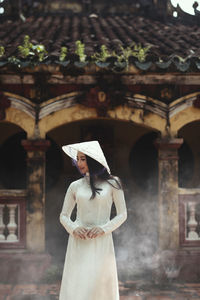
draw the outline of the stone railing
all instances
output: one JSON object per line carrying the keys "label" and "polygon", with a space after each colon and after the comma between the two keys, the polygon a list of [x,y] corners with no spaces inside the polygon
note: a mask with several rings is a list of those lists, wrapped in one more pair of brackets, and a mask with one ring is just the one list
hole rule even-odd
{"label": "stone railing", "polygon": [[200,247],[200,189],[181,189],[183,188],[179,189],[179,217],[180,239],[180,246],[199,247]]}
{"label": "stone railing", "polygon": [[25,248],[26,234],[26,190],[0,190],[0,249],[19,248]]}

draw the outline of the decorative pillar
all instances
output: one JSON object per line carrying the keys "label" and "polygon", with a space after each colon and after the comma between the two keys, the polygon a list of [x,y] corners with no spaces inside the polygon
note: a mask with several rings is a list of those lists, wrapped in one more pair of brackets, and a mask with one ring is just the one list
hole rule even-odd
{"label": "decorative pillar", "polygon": [[17,204],[7,204],[7,206],[9,210],[9,222],[7,226],[9,234],[8,233],[7,240],[10,241],[14,242],[18,240],[18,236],[16,235],[17,225],[15,219],[16,214]]}
{"label": "decorative pillar", "polygon": [[50,145],[50,141],[40,139],[42,140],[23,140],[22,144],[24,148],[27,152],[27,198],[27,227],[26,236],[27,246],[27,250],[34,252],[45,252],[45,153]]}
{"label": "decorative pillar", "polygon": [[159,246],[161,250],[169,249],[174,250],[179,247],[179,216],[178,193],[178,148],[183,144],[183,139],[179,138],[174,138],[170,139],[158,139],[155,143],[159,151],[159,192],[158,190],[159,196]]}
{"label": "decorative pillar", "polygon": [[191,201],[188,203],[189,215],[189,219],[187,224],[188,228],[188,239],[191,240],[199,240],[199,236],[196,230],[198,225],[198,221],[197,223],[195,216],[196,210],[196,202]]}

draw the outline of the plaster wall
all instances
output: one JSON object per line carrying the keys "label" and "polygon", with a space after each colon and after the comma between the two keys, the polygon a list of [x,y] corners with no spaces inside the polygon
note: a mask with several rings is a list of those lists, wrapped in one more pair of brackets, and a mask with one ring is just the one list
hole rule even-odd
{"label": "plaster wall", "polygon": [[33,136],[34,135],[35,125],[35,120],[29,116],[29,115],[22,111],[14,108],[12,107],[11,107],[6,110],[6,121],[9,122],[10,122],[22,128],[27,134],[27,138],[29,138]]}

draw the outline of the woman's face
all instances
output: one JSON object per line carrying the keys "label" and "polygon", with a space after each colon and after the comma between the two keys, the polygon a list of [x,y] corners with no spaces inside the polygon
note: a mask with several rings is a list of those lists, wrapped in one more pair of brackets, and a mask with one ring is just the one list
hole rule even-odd
{"label": "woman's face", "polygon": [[83,152],[78,152],[77,155],[77,165],[79,169],[79,170],[82,174],[86,174],[88,171],[89,173],[89,171],[86,158],[85,154],[81,153]]}

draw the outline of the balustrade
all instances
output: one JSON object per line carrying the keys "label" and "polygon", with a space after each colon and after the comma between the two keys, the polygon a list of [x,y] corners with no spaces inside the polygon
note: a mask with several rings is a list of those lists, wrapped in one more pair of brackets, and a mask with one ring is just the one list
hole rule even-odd
{"label": "balustrade", "polygon": [[198,189],[180,189],[179,198],[179,214],[180,236],[180,242],[181,246],[200,246],[200,190]]}
{"label": "balustrade", "polygon": [[187,238],[189,240],[200,240],[198,227],[198,223],[196,219],[197,205],[197,203],[193,202],[189,202],[187,207],[188,209],[188,217],[189,215],[187,222],[188,231]]}
{"label": "balustrade", "polygon": [[[4,204],[6,205],[1,205],[0,221],[1,227],[0,225],[1,233],[1,238],[0,240],[6,242],[14,242],[18,241],[18,233],[19,225],[17,220],[18,206],[20,205],[14,204]],[[5,219],[7,218],[9,219],[9,223],[7,225]],[[7,214],[8,212],[8,216]]]}
{"label": "balustrade", "polygon": [[17,190],[0,190],[0,248],[25,248],[25,242],[26,222],[25,217],[26,213],[25,206],[26,195],[25,191]]}
{"label": "balustrade", "polygon": [[2,205],[1,203],[0,208],[0,242],[2,242],[6,240],[5,232],[4,232],[6,227],[3,221],[4,209],[5,205]]}

